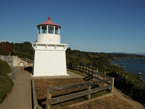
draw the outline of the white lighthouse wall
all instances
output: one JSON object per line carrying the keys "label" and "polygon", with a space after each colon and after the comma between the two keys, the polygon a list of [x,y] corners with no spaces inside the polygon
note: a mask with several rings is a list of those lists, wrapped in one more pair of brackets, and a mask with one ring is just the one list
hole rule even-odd
{"label": "white lighthouse wall", "polygon": [[54,34],[38,34],[37,39],[38,44],[39,43],[43,43],[48,44],[46,43],[53,44],[60,44],[60,35]]}
{"label": "white lighthouse wall", "polygon": [[67,77],[66,64],[66,57],[65,50],[35,50],[34,66],[33,73],[34,76],[55,76],[66,75]]}

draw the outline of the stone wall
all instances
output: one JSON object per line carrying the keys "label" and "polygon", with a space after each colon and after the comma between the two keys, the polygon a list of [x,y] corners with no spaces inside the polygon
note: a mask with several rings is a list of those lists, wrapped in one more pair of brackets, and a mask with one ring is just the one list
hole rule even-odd
{"label": "stone wall", "polygon": [[2,59],[2,60],[7,62],[11,67],[22,66],[33,66],[33,65],[32,61],[31,63],[26,61],[23,59],[17,56],[13,56],[12,54],[12,56],[4,55],[0,55],[0,59]]}

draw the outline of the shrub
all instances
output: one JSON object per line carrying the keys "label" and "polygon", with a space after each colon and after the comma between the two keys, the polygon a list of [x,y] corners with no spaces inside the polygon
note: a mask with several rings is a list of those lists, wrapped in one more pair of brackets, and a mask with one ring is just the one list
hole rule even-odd
{"label": "shrub", "polygon": [[4,99],[11,90],[13,85],[13,83],[11,79],[9,79],[11,78],[6,75],[11,72],[10,66],[4,61],[3,62],[0,58],[0,105],[2,103]]}
{"label": "shrub", "polygon": [[0,105],[2,103],[4,99],[11,90],[13,85],[13,82],[12,81],[8,76],[0,75]]}
{"label": "shrub", "polygon": [[10,67],[7,63],[8,62],[2,61],[0,58],[0,75],[6,75],[11,72],[11,68]]}
{"label": "shrub", "polygon": [[130,72],[126,71],[122,69],[119,68],[121,67],[113,66],[112,65],[112,70],[111,68],[109,72],[106,73],[109,75],[115,78],[115,82],[114,83],[115,87],[116,87],[121,90],[124,91],[122,92],[128,95],[134,99],[142,103],[145,103],[145,101],[142,100],[145,98],[145,83],[142,79],[138,74],[134,74]]}

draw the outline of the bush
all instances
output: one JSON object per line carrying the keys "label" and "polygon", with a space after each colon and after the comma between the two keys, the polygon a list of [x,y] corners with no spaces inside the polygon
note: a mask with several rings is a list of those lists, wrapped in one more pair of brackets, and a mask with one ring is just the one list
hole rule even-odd
{"label": "bush", "polygon": [[10,91],[11,93],[11,91],[13,84],[12,80],[7,76],[0,75],[0,105],[2,103],[4,99],[7,95]]}
{"label": "bush", "polygon": [[0,105],[2,103],[4,99],[7,95],[12,89],[13,83],[9,76],[6,75],[11,72],[11,69],[9,65],[4,61],[3,62],[0,58]]}
{"label": "bush", "polygon": [[0,58],[0,75],[6,75],[11,72],[11,68],[10,67],[7,63],[8,62],[2,61]]}
{"label": "bush", "polygon": [[145,101],[142,100],[145,98],[145,83],[142,79],[138,74],[134,74],[130,72],[126,71],[120,67],[116,66],[113,65],[109,72],[107,72],[107,74],[115,78],[115,82],[114,83],[115,87],[116,87],[122,91],[124,91],[122,92],[128,95],[134,99],[142,103],[145,103]]}

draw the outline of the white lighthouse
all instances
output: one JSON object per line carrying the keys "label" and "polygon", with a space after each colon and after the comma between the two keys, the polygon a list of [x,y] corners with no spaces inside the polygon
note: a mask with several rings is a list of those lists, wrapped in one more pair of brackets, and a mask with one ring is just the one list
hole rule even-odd
{"label": "white lighthouse", "polygon": [[60,29],[61,27],[50,20],[51,19],[49,15],[48,20],[41,24],[37,25],[37,41],[36,43],[32,43],[32,47],[34,48],[34,58],[33,75],[36,76],[59,76],[63,75],[67,76],[66,63],[66,56],[65,52],[68,45],[66,44],[61,44],[60,41]]}

